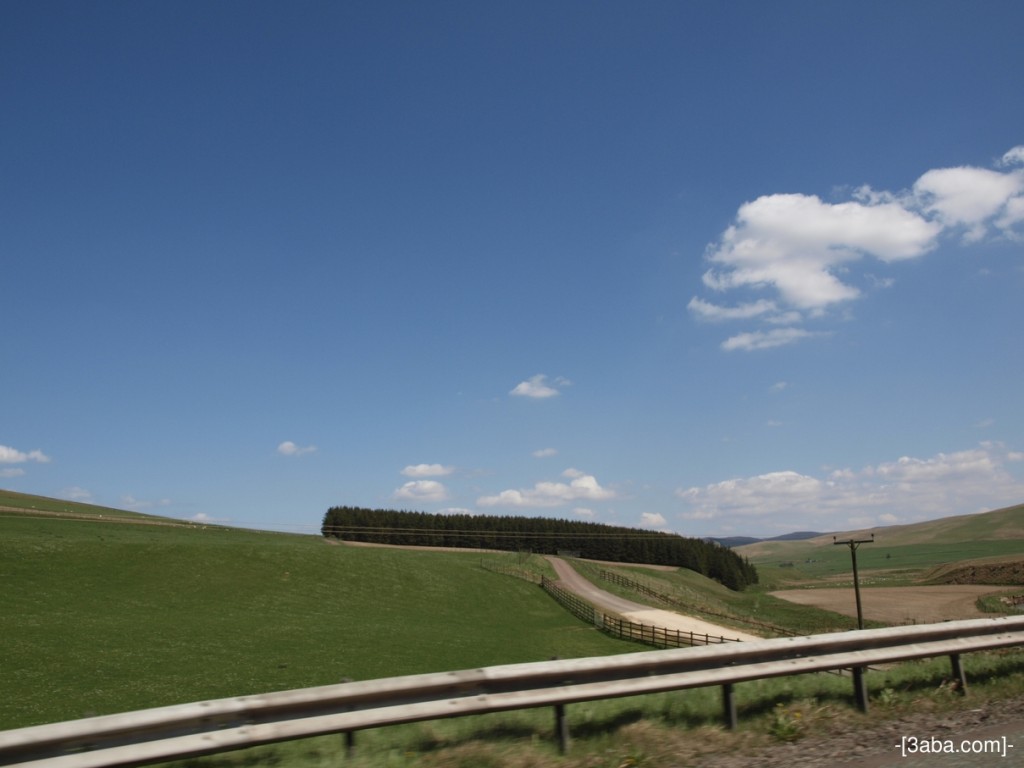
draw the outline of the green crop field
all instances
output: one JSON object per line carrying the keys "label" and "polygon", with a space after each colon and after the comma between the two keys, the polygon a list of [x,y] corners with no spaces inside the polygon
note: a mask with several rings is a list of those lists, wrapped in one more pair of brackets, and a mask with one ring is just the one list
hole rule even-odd
{"label": "green crop field", "polygon": [[198,526],[141,525],[141,518],[74,519],[20,515],[0,511],[0,613],[4,626],[0,638],[0,729],[182,702],[339,682],[342,678],[363,679],[535,660],[611,654],[636,650],[636,646],[607,637],[573,618],[535,585],[480,569],[477,555],[331,546],[323,538]]}

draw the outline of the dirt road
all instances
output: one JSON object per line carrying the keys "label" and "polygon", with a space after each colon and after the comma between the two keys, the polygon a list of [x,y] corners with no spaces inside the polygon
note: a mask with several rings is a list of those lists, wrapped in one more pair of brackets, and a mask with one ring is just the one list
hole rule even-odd
{"label": "dirt road", "polygon": [[761,638],[753,635],[667,610],[657,609],[622,598],[600,589],[582,576],[563,559],[552,556],[546,556],[555,569],[561,584],[566,588],[598,607],[636,623],[655,626],[668,629],[742,640],[756,640]]}

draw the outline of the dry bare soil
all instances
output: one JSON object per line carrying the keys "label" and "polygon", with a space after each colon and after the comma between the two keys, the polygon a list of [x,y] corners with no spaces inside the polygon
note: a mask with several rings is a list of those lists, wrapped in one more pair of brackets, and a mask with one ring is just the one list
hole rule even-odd
{"label": "dry bare soil", "polygon": [[[977,597],[1002,590],[999,586],[971,584],[949,584],[951,585],[895,587],[873,587],[861,589],[862,605],[865,618],[891,624],[938,622],[948,620],[979,618],[987,615],[976,609]],[[772,595],[795,603],[829,610],[856,617],[855,595],[852,587],[839,588],[798,589],[774,591]]]}

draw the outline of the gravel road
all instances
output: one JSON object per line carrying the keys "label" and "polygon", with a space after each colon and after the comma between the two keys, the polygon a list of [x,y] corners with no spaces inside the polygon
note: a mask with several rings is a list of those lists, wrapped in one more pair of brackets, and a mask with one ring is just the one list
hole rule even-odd
{"label": "gravel road", "polygon": [[548,561],[553,565],[560,582],[565,588],[578,595],[597,607],[636,623],[673,630],[741,640],[758,640],[757,636],[714,624],[706,621],[667,610],[658,609],[622,598],[600,589],[581,575],[568,563],[559,557],[547,556]]}

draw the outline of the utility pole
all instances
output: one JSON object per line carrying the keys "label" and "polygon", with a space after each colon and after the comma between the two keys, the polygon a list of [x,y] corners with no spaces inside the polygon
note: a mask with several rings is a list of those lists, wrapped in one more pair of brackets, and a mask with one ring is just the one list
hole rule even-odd
{"label": "utility pole", "polygon": [[870,539],[864,539],[860,540],[852,539],[840,541],[833,537],[834,545],[845,545],[849,546],[852,560],[853,576],[858,624],[858,629],[864,629],[862,607],[860,592],[856,552],[860,544],[869,543],[874,543],[875,539],[873,532]]}
{"label": "utility pole", "polygon": [[[834,536],[833,541],[835,545],[845,544],[850,548],[852,563],[858,625],[859,630],[864,630],[856,552],[860,545],[874,542],[874,532],[869,539],[852,539],[840,541]],[[863,667],[854,667],[852,670],[853,674],[855,698],[860,711],[867,712],[868,706],[868,696]]]}

